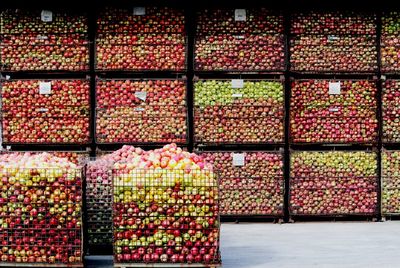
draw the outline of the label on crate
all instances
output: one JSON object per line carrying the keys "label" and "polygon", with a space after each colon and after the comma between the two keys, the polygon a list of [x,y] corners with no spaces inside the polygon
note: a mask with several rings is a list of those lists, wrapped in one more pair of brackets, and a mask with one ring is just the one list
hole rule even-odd
{"label": "label on crate", "polygon": [[246,21],[246,9],[235,9],[235,21]]}
{"label": "label on crate", "polygon": [[245,36],[243,35],[238,35],[234,36],[236,39],[245,39]]}
{"label": "label on crate", "polygon": [[8,75],[6,75],[5,78],[6,80],[10,80],[11,77]]}
{"label": "label on crate", "polygon": [[48,10],[42,10],[41,13],[41,20],[44,22],[52,22],[52,11]]}
{"label": "label on crate", "polygon": [[243,97],[243,94],[239,93],[235,93],[231,95],[233,96],[231,97],[237,98],[239,98]]}
{"label": "label on crate", "polygon": [[51,82],[39,82],[39,94],[46,95],[51,94]]}
{"label": "label on crate", "polygon": [[336,107],[334,108],[329,108],[329,111],[332,112],[338,112],[339,110],[340,109]]}
{"label": "label on crate", "polygon": [[341,39],[337,36],[331,35],[328,36],[328,41],[332,41],[331,42]]}
{"label": "label on crate", "polygon": [[35,38],[38,40],[47,40],[48,38],[48,37],[43,35],[39,35]]}
{"label": "label on crate", "polygon": [[39,108],[38,111],[41,112],[48,112],[49,109],[47,108]]}
{"label": "label on crate", "polygon": [[133,14],[138,16],[142,16],[146,14],[146,8],[144,7],[134,7],[133,12]]}
{"label": "label on crate", "polygon": [[329,94],[332,95],[340,95],[341,93],[341,83],[339,82],[329,82]]}
{"label": "label on crate", "polygon": [[135,107],[135,111],[144,111],[145,109],[141,107],[137,107],[136,109]]}
{"label": "label on crate", "polygon": [[244,166],[245,162],[245,154],[243,153],[233,153],[232,156],[232,160],[233,166]]}
{"label": "label on crate", "polygon": [[147,92],[139,91],[137,92],[135,92],[135,97],[143,101],[145,101],[147,96]]}
{"label": "label on crate", "polygon": [[240,79],[232,79],[231,82],[231,87],[234,88],[243,88],[244,86],[244,80]]}

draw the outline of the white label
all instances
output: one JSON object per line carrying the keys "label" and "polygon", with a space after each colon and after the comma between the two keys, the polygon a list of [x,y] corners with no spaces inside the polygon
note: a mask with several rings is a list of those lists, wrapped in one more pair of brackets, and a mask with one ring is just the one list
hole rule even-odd
{"label": "white label", "polygon": [[135,92],[135,97],[136,97],[141,100],[145,101],[147,96],[147,92],[143,92],[141,91],[139,92]]}
{"label": "white label", "polygon": [[235,9],[235,21],[246,21],[246,10],[244,9]]}
{"label": "white label", "polygon": [[52,11],[46,10],[42,10],[41,13],[41,20],[44,22],[51,22],[52,20]]}
{"label": "white label", "polygon": [[141,16],[146,14],[146,10],[145,7],[134,7],[133,14],[134,12],[134,16],[135,15]]}
{"label": "white label", "polygon": [[144,111],[145,109],[140,107],[138,107],[134,109],[136,110],[134,111]]}
{"label": "white label", "polygon": [[46,40],[49,38],[46,36],[42,35],[38,35],[36,39],[39,40]]}
{"label": "white label", "polygon": [[5,78],[7,80],[9,80],[11,77],[8,75],[6,75]]}
{"label": "white label", "polygon": [[329,108],[329,111],[332,112],[338,112],[339,110],[339,108]]}
{"label": "white label", "polygon": [[51,94],[51,82],[39,82],[39,94],[41,94],[46,95]]}
{"label": "white label", "polygon": [[6,150],[11,150],[11,146],[6,146]]}
{"label": "white label", "polygon": [[243,88],[244,86],[244,80],[240,79],[232,79],[231,84],[232,88]]}
{"label": "white label", "polygon": [[237,39],[243,39],[246,37],[243,35],[239,35],[237,36],[233,36]]}
{"label": "white label", "polygon": [[245,162],[245,154],[243,153],[233,153],[232,157],[233,165],[234,166],[244,166]]}
{"label": "white label", "polygon": [[328,41],[333,41],[341,39],[337,36],[331,35],[330,35],[328,37]]}
{"label": "white label", "polygon": [[332,95],[340,95],[341,93],[341,83],[339,82],[329,82],[329,94]]}
{"label": "white label", "polygon": [[41,112],[48,112],[48,108],[39,108],[38,111]]}
{"label": "white label", "polygon": [[240,98],[243,97],[243,94],[239,93],[235,93],[231,95],[233,96],[232,97]]}

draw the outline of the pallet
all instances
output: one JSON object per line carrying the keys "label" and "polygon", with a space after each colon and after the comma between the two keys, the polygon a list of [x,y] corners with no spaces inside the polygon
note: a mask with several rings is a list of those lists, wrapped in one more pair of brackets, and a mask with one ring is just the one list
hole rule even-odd
{"label": "pallet", "polygon": [[81,263],[74,264],[54,263],[55,264],[43,263],[5,263],[7,262],[1,263],[0,261],[0,267],[31,267],[50,268],[83,268],[85,264]]}
{"label": "pallet", "polygon": [[156,268],[167,268],[171,267],[190,268],[215,268],[222,267],[221,264],[210,264],[194,263],[190,264],[184,263],[114,263],[114,268],[130,268],[134,267],[137,268],[151,268],[149,267]]}
{"label": "pallet", "polygon": [[400,220],[400,214],[390,214],[386,215],[382,215],[382,220],[383,222],[388,221],[396,220]]}

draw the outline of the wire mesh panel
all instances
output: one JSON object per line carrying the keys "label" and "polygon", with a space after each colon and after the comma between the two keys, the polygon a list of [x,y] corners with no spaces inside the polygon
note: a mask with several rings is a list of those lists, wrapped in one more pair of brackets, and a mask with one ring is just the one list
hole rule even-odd
{"label": "wire mesh panel", "polygon": [[291,56],[290,63],[293,71],[308,72],[373,72],[377,70],[376,31],[376,16],[373,14],[368,14],[349,12],[313,12],[295,14],[292,16],[290,48]]}
{"label": "wire mesh panel", "polygon": [[151,8],[147,7],[138,9],[108,9],[101,12],[97,20],[96,54],[97,64],[96,68],[102,70],[156,70],[181,71],[186,68],[186,44],[185,21],[183,11],[166,7],[160,8]]}
{"label": "wire mesh panel", "polygon": [[1,25],[0,29],[2,37],[0,45],[0,61],[3,70],[12,71],[81,71],[89,69],[89,45],[87,29],[87,19],[84,15],[73,14],[61,11],[51,12],[51,16],[44,18],[43,12],[50,12],[41,10],[6,10],[1,13],[0,21]]}
{"label": "wire mesh panel", "polygon": [[257,80],[251,81],[245,80],[241,86],[235,86],[235,80],[201,80],[194,83],[194,128],[195,142],[205,144],[254,143],[283,143],[284,135],[284,91],[282,82],[278,81],[267,81]]}
{"label": "wire mesh panel", "polygon": [[0,256],[1,262],[10,264],[15,263],[62,263],[67,264],[82,263],[82,178],[82,168],[22,168],[9,166],[0,169],[2,179],[0,183],[2,188],[0,202],[0,238],[2,245]]}
{"label": "wire mesh panel", "polygon": [[[274,152],[205,152],[200,154],[207,162],[212,163],[215,169],[220,171],[220,210],[221,216],[229,216],[233,215],[242,216],[260,215],[269,216],[283,216],[284,198],[283,158],[282,153]],[[243,162],[237,160],[243,157]]]}
{"label": "wire mesh panel", "polygon": [[122,80],[114,79],[112,80],[98,80],[97,87],[96,138],[99,143],[167,143],[171,142],[182,143],[186,143],[187,139],[187,118],[186,95],[186,84],[184,80],[159,79],[157,80]]}
{"label": "wire mesh panel", "polygon": [[2,111],[3,143],[8,144],[25,144],[30,143],[53,144],[81,144],[88,143],[90,139],[90,132],[89,116],[90,118],[89,82],[85,80],[8,80],[3,82],[1,86],[2,102]]}
{"label": "wire mesh panel", "polygon": [[372,152],[326,151],[317,152],[311,151],[301,152],[297,151],[292,153],[290,164],[289,211],[291,215],[335,216],[348,215],[376,215],[378,207],[377,205],[378,187],[377,164],[377,154]]}
{"label": "wire mesh panel", "polygon": [[259,9],[209,9],[199,11],[197,15],[197,29],[195,43],[195,69],[199,71],[283,71],[285,67],[284,56],[283,16],[278,13],[274,13],[263,8]]}
{"label": "wire mesh panel", "polygon": [[114,257],[115,262],[120,263],[126,262],[157,263],[200,263],[211,264],[220,263],[219,242],[218,182],[216,173],[203,169],[190,169],[180,170],[155,168],[151,169],[131,169],[128,164],[119,164],[113,171],[113,194]]}
{"label": "wire mesh panel", "polygon": [[292,142],[297,143],[373,143],[377,141],[378,134],[377,103],[376,97],[377,91],[376,83],[374,81],[362,80],[294,80],[292,84],[290,120],[290,137]]}
{"label": "wire mesh panel", "polygon": [[382,192],[381,197],[381,212],[383,216],[400,215],[400,151],[392,151],[382,150],[382,171],[381,188]]}

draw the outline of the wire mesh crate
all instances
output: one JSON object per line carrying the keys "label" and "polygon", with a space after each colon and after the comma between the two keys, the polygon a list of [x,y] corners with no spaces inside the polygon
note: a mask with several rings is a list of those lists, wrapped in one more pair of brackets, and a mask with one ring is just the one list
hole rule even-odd
{"label": "wire mesh crate", "polygon": [[347,216],[351,215],[372,216],[377,215],[378,211],[378,193],[377,154],[373,152],[355,151],[296,151],[291,153],[290,168],[289,207],[289,212],[291,216]]}
{"label": "wire mesh crate", "polygon": [[146,70],[157,71],[161,70],[166,71],[183,71],[186,67],[187,42],[185,28],[185,18],[182,10],[170,8],[146,7],[138,14],[128,9],[108,9],[101,12],[97,20],[96,53],[96,69],[101,70],[128,70],[141,71]]}
{"label": "wire mesh crate", "polygon": [[52,12],[52,21],[43,21],[41,18],[41,10],[6,10],[1,13],[1,30],[2,38],[0,46],[0,62],[2,66],[2,70],[9,71],[84,71],[89,69],[89,43],[87,29],[87,20],[85,16],[68,12],[60,11]]}
{"label": "wire mesh crate", "polygon": [[[291,109],[290,114],[290,140],[294,143],[335,143],[372,144],[377,142],[378,132],[377,105],[377,87],[375,81],[363,80],[296,80],[292,82],[292,89],[290,105]],[[333,90],[334,84],[338,85],[338,91]]]}
{"label": "wire mesh crate", "polygon": [[0,239],[2,243],[0,254],[1,265],[21,266],[25,264],[36,265],[43,264],[43,266],[60,264],[67,265],[77,265],[82,264],[82,256],[83,252],[82,243],[82,192],[83,172],[82,168],[40,168],[20,168],[9,165],[0,170],[2,178],[1,183],[2,190],[1,194],[0,227]]}
{"label": "wire mesh crate", "polygon": [[[2,103],[2,117],[3,143],[8,144],[72,144],[82,144],[89,143],[90,139],[90,97],[89,82],[85,80],[59,80],[55,79],[39,81],[40,80],[26,80],[9,80],[3,81],[1,85]],[[50,86],[45,91],[43,89],[43,83]],[[26,131],[28,129],[32,130],[30,132]]]}
{"label": "wire mesh crate", "polygon": [[128,164],[120,164],[119,167],[113,169],[113,217],[114,243],[114,260],[116,264],[121,263],[189,263],[216,264],[220,263],[219,241],[218,176],[215,172],[203,169],[191,170],[146,169],[130,169]]}
{"label": "wire mesh crate", "polygon": [[381,178],[381,212],[383,216],[400,215],[400,152],[398,151],[382,150],[382,162],[381,169],[382,167]]}
{"label": "wire mesh crate", "polygon": [[[201,152],[200,154],[208,162],[213,164],[214,168],[220,171],[220,210],[221,216],[266,216],[283,217],[284,211],[284,196],[283,155],[279,152],[267,152],[261,151],[253,152],[249,151],[239,152]],[[236,163],[235,154],[244,159],[243,163]]]}
{"label": "wire mesh crate", "polygon": [[195,82],[194,87],[194,134],[195,142],[199,144],[203,144],[272,143],[283,143],[284,135],[284,90],[282,81],[254,80],[245,80],[240,88],[234,88],[232,80],[200,80]]}
{"label": "wire mesh crate", "polygon": [[399,97],[400,87],[400,80],[385,80],[382,85],[382,141],[388,143],[396,143],[400,142],[400,123],[398,117],[400,113],[399,105],[400,101],[400,95]]}
{"label": "wire mesh crate", "polygon": [[385,73],[398,73],[400,69],[400,61],[398,56],[400,52],[399,48],[400,46],[398,37],[400,33],[399,24],[399,18],[400,20],[399,12],[394,11],[392,12],[384,12],[382,18],[381,17],[382,23],[381,34],[380,38],[381,38],[380,50],[381,56],[381,71]]}

